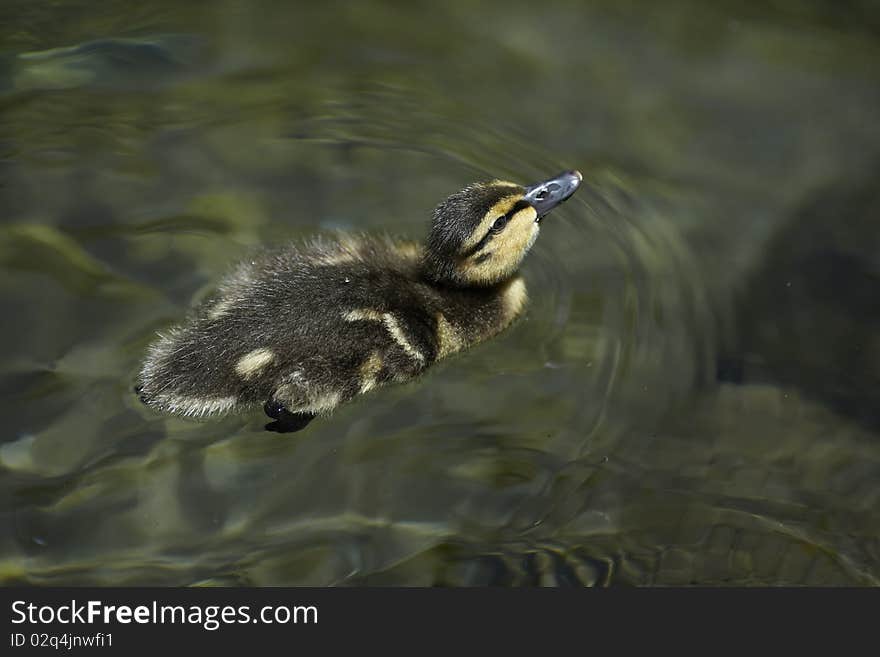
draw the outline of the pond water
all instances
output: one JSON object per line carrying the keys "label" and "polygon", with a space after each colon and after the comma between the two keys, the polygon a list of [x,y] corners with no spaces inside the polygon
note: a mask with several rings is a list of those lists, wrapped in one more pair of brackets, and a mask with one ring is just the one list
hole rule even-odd
{"label": "pond water", "polygon": [[[509,2],[391,3],[155,2],[5,2],[0,10],[0,313],[0,582],[7,584],[191,585],[880,584],[880,295],[880,13],[867,2],[775,2],[760,11],[731,2]],[[414,384],[385,388],[290,436],[267,433],[261,412],[201,423],[158,416],[139,403],[131,387],[146,346],[250,250],[341,228],[421,237],[435,203],[472,180],[503,178],[529,183],[570,167],[585,172],[583,189],[548,218],[524,269],[532,301],[524,318],[498,338],[440,364]]]}

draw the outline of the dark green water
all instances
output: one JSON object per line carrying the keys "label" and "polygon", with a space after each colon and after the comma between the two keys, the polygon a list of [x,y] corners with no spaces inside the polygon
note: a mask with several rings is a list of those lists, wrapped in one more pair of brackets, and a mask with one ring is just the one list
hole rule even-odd
{"label": "dark green water", "polygon": [[[0,410],[0,582],[7,584],[879,584],[880,568],[880,12],[868,2],[775,2],[747,11],[737,3],[663,2],[352,3],[184,2],[46,2],[7,0],[0,9]],[[260,413],[198,424],[154,415],[139,404],[130,387],[146,346],[249,249],[339,228],[422,236],[433,205],[471,180],[501,177],[529,183],[565,168],[582,169],[587,186],[548,219],[524,269],[533,301],[525,318],[497,339],[441,364],[416,384],[382,390],[289,437],[264,432]]]}

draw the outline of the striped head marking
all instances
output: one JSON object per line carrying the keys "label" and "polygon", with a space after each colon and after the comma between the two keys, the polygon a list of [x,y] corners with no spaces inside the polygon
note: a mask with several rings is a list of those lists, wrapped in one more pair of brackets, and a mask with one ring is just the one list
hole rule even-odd
{"label": "striped head marking", "polygon": [[516,272],[525,256],[538,237],[540,220],[554,207],[568,198],[574,193],[582,178],[578,172],[566,172],[552,179],[527,187],[504,181],[474,184],[454,194],[441,203],[435,211],[425,256],[425,270],[437,281],[460,286],[489,286],[508,279]]}

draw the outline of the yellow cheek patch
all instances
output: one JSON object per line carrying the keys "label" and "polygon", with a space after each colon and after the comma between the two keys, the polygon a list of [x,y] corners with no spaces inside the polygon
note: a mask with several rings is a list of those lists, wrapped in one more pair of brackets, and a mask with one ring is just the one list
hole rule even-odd
{"label": "yellow cheek patch", "polygon": [[522,198],[522,194],[516,194],[504,197],[498,201],[490,208],[464,245],[465,250],[471,248],[477,244],[486,234],[494,222],[497,218],[508,213],[516,203]]}
{"label": "yellow cheek patch", "polygon": [[514,272],[534,242],[539,231],[538,225],[535,221],[538,212],[532,207],[526,207],[512,216],[505,228],[491,239],[484,249],[472,256],[462,264],[463,275],[468,280],[480,283],[489,283],[503,279]]}

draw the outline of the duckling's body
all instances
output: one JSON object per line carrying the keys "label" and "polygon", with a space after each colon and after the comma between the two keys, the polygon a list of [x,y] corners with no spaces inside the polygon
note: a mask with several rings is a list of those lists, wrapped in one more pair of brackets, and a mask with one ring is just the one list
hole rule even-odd
{"label": "duckling's body", "polygon": [[[410,381],[439,359],[471,346],[502,331],[523,311],[527,299],[525,283],[514,271],[537,234],[538,210],[522,201],[527,189],[507,183],[492,183],[498,188],[479,200],[486,212],[452,217],[449,226],[443,226],[443,203],[435,214],[434,228],[426,246],[384,237],[339,235],[338,239],[320,239],[304,245],[262,252],[241,265],[222,281],[216,293],[193,311],[188,322],[167,332],[151,347],[140,374],[138,389],[144,402],[162,412],[198,417],[224,413],[260,403],[277,422],[267,427],[282,431],[299,429],[312,418],[386,383]],[[502,237],[494,215],[521,225]],[[453,197],[447,200],[446,220],[457,213]]]}

